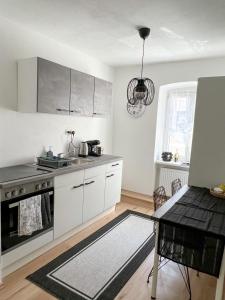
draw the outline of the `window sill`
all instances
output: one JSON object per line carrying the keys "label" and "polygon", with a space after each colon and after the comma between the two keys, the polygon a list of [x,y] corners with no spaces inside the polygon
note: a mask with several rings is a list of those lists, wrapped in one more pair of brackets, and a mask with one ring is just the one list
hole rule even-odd
{"label": "window sill", "polygon": [[189,165],[185,163],[181,162],[176,162],[172,161],[168,162],[160,160],[156,160],[158,161],[155,161],[156,166],[159,167],[163,167],[175,169],[189,171]]}

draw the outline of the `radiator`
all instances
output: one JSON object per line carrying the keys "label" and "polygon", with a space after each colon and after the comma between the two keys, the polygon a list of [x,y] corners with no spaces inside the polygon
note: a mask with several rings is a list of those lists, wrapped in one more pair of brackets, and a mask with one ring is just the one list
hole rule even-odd
{"label": "radiator", "polygon": [[159,181],[159,186],[161,186],[161,185],[165,187],[167,196],[171,196],[172,194],[171,189],[171,185],[172,181],[178,178],[181,180],[182,184],[182,186],[188,183],[188,177],[189,173],[190,172],[181,170],[166,168],[160,168]]}

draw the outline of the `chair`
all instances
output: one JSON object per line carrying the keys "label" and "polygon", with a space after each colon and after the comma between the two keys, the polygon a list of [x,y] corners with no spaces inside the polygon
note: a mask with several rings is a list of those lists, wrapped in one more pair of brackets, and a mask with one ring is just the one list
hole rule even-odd
{"label": "chair", "polygon": [[181,181],[178,177],[177,179],[173,180],[171,184],[172,197],[174,195],[181,189],[182,185]]}
{"label": "chair", "polygon": [[168,197],[166,196],[166,192],[164,187],[162,186],[158,187],[153,193],[154,210],[155,211],[159,208],[167,201]]}

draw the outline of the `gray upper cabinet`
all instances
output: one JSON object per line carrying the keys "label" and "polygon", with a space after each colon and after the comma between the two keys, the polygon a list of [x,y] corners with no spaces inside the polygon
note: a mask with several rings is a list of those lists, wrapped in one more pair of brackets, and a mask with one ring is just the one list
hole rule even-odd
{"label": "gray upper cabinet", "polygon": [[96,78],[95,79],[95,83],[94,102],[94,115],[97,116],[102,116],[109,115],[111,111],[112,99],[112,83]]}
{"label": "gray upper cabinet", "polygon": [[112,95],[112,83],[99,79],[87,74],[71,69],[50,61],[40,58],[34,57],[18,61],[18,111],[23,112],[34,112],[54,114],[90,116],[100,116],[105,117],[111,113]]}
{"label": "gray upper cabinet", "polygon": [[70,109],[70,113],[71,115],[75,115],[92,116],[93,114],[93,108],[94,86],[94,77],[90,75],[89,75],[75,70],[71,70],[71,90]]}
{"label": "gray upper cabinet", "polygon": [[37,111],[40,112],[45,113],[64,114],[69,115],[70,87],[70,69],[61,65],[54,63],[44,59],[38,58],[37,73],[38,71],[37,102]]}

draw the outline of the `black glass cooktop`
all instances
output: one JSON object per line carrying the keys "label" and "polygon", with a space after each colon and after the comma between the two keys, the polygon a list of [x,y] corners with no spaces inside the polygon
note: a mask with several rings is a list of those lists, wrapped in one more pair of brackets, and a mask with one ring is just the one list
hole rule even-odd
{"label": "black glass cooktop", "polygon": [[36,176],[49,173],[52,171],[49,171],[45,170],[40,167],[36,166],[22,165],[18,165],[16,166],[15,166],[0,168],[0,183],[7,182],[11,181],[25,178],[30,177]]}

